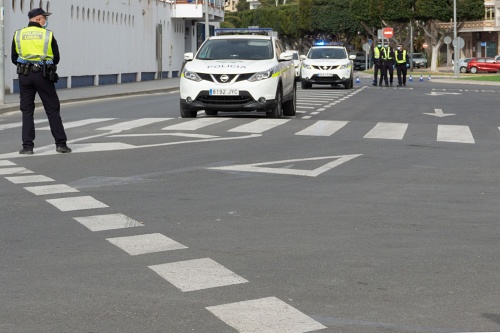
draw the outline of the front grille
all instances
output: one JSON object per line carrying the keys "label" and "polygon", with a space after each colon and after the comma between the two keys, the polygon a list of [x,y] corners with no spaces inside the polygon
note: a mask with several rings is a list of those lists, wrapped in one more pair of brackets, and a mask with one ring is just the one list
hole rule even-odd
{"label": "front grille", "polygon": [[207,104],[229,105],[240,104],[244,104],[249,103],[253,101],[252,97],[248,95],[228,96],[212,96],[203,94],[200,94],[197,98],[196,100],[202,103]]}
{"label": "front grille", "polygon": [[331,70],[336,69],[340,66],[337,65],[333,66],[326,65],[328,66],[320,66],[314,65],[312,66],[314,69],[321,70]]}
{"label": "front grille", "polygon": [[331,82],[333,80],[340,80],[339,76],[335,74],[333,76],[329,77],[321,77],[317,75],[313,75],[312,79],[314,79],[314,81],[319,82],[323,81],[326,82]]}
{"label": "front grille", "polygon": [[[213,82],[222,83],[222,84],[226,83],[230,83],[236,78],[235,82],[243,81],[247,80],[253,75],[255,74],[251,73],[239,74],[215,74],[197,73],[202,80]],[[224,82],[222,82],[220,78],[223,75],[227,75],[228,79]]]}

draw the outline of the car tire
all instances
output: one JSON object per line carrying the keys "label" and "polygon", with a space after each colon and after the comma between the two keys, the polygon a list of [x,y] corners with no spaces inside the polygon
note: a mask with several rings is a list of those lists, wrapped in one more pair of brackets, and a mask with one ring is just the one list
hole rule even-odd
{"label": "car tire", "polygon": [[460,73],[466,73],[467,72],[467,68],[465,66],[461,66],[463,67],[460,67]]}
{"label": "car tire", "polygon": [[182,104],[180,106],[180,112],[181,118],[196,118],[197,116],[197,111],[192,111],[185,108],[184,108]]}
{"label": "car tire", "polygon": [[313,84],[308,83],[304,81],[301,81],[301,88],[304,89],[310,89],[312,85]]}
{"label": "car tire", "polygon": [[208,116],[217,116],[218,112],[217,110],[205,110],[205,114]]}
{"label": "car tire", "polygon": [[354,85],[353,81],[353,77],[351,77],[350,80],[344,83],[344,88],[347,89],[352,89]]}
{"label": "car tire", "polygon": [[282,93],[281,86],[278,86],[275,99],[276,103],[276,105],[266,112],[266,116],[269,118],[281,118],[283,114],[282,95]]}
{"label": "car tire", "polygon": [[296,85],[294,82],[293,86],[292,99],[288,101],[283,104],[283,115],[286,116],[295,116],[296,112]]}
{"label": "car tire", "polygon": [[472,74],[476,74],[478,71],[477,67],[472,67],[471,66],[470,71]]}

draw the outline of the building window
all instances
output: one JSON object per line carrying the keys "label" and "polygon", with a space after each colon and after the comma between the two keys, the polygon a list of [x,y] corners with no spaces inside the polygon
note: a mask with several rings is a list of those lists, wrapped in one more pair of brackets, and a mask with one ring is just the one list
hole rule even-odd
{"label": "building window", "polygon": [[486,6],[485,9],[485,20],[495,20],[495,10],[494,6]]}

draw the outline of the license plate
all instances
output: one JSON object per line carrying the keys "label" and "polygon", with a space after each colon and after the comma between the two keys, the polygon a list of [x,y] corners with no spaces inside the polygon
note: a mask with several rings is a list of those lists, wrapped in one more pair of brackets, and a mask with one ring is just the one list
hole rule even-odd
{"label": "license plate", "polygon": [[332,77],[333,75],[334,74],[324,73],[319,73],[318,76],[321,77]]}
{"label": "license plate", "polygon": [[209,93],[211,96],[216,95],[239,95],[239,90],[237,89],[230,89],[222,88],[219,88],[215,89],[210,89]]}

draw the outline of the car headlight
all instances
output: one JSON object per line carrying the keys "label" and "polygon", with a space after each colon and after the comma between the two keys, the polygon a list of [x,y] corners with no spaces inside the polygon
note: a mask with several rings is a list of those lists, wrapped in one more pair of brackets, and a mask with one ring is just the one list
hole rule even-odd
{"label": "car headlight", "polygon": [[184,77],[187,79],[198,82],[202,80],[198,74],[197,73],[186,70],[184,72]]}
{"label": "car headlight", "polygon": [[303,68],[308,69],[312,69],[312,66],[308,64],[303,64]]}
{"label": "car headlight", "polygon": [[340,69],[346,69],[350,67],[349,64],[342,64],[344,65],[340,65],[339,68]]}
{"label": "car headlight", "polygon": [[251,76],[248,80],[248,81],[253,82],[264,80],[269,78],[273,75],[274,71],[274,69],[269,69],[269,70],[261,72],[256,73]]}

